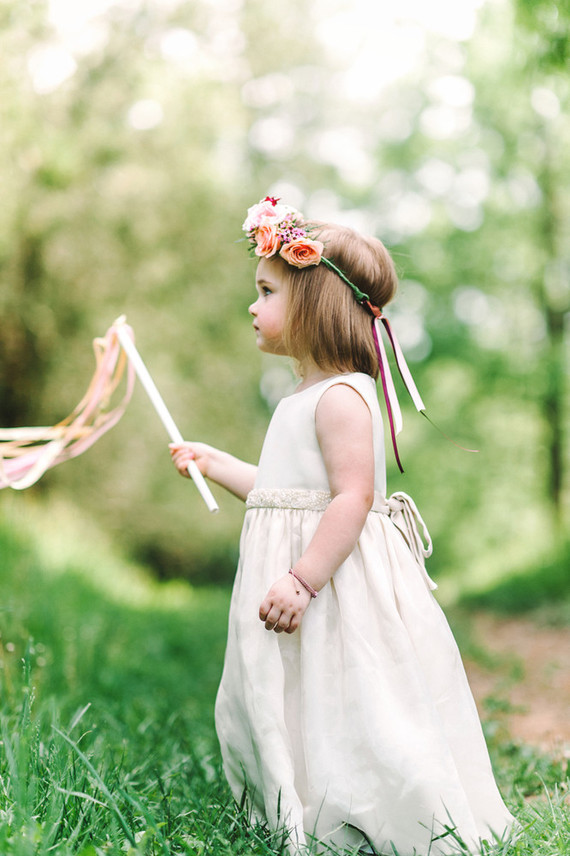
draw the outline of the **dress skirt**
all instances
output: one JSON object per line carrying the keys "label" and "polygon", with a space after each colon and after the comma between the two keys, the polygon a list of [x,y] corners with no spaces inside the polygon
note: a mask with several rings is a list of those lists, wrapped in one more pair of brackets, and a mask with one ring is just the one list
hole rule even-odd
{"label": "dress skirt", "polygon": [[458,853],[461,843],[477,853],[482,839],[503,838],[514,822],[497,791],[477,711],[452,632],[431,590],[432,584],[410,546],[418,534],[416,525],[394,511],[394,504],[379,495],[352,553],[308,607],[299,630],[290,635],[266,631],[258,616],[259,606],[273,582],[299,559],[313,536],[330,497],[320,490],[254,490],[249,497],[240,548],[240,559],[231,604],[226,661],[216,704],[216,723],[226,775],[237,800],[246,792],[252,813],[275,830],[285,829],[291,852],[302,852],[305,846],[318,841],[311,852],[326,852],[326,846],[351,848],[371,844],[375,852],[414,856]]}

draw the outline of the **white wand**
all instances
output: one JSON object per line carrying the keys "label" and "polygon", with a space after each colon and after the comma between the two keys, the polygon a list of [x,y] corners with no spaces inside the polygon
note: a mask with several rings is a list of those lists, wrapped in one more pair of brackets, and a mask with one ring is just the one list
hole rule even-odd
{"label": "white wand", "polygon": [[[116,331],[119,341],[149,397],[166,429],[173,443],[183,443],[183,437],[173,420],[133,341],[130,337],[125,323],[126,317],[122,316],[115,321],[113,326]],[[189,473],[208,508],[212,512],[217,512],[219,508],[203,476],[194,460],[190,460],[187,467]]]}

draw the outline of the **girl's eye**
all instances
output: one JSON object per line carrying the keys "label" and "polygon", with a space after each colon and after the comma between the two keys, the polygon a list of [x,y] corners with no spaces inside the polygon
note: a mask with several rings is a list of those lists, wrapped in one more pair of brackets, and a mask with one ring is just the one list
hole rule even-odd
{"label": "girl's eye", "polygon": [[265,296],[267,296],[271,294],[272,293],[270,288],[266,286],[263,286],[262,289],[262,294]]}

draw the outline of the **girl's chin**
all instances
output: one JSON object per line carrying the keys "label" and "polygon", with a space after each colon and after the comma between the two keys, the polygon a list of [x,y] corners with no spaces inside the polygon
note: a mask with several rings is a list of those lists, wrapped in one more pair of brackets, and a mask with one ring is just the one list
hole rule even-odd
{"label": "girl's chin", "polygon": [[273,355],[286,356],[286,353],[283,347],[280,343],[275,343],[269,342],[259,335],[256,335],[256,346],[261,352]]}

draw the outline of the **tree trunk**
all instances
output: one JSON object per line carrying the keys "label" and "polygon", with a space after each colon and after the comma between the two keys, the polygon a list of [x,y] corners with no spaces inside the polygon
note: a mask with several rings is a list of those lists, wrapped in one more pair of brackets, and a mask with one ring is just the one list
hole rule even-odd
{"label": "tree trunk", "polygon": [[544,196],[542,211],[542,235],[544,243],[545,261],[543,273],[537,289],[539,304],[546,322],[547,341],[545,359],[546,367],[544,389],[542,395],[541,407],[547,427],[548,469],[546,480],[547,493],[552,505],[556,535],[563,535],[563,504],[566,475],[565,470],[565,447],[566,441],[564,421],[565,403],[564,318],[569,309],[564,283],[555,281],[564,275],[561,242],[562,229],[558,190],[558,179],[549,141],[546,136],[544,163],[540,183]]}

